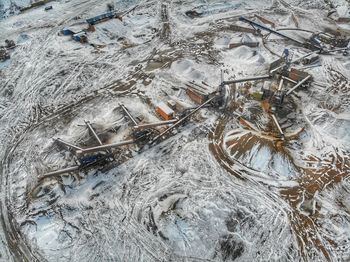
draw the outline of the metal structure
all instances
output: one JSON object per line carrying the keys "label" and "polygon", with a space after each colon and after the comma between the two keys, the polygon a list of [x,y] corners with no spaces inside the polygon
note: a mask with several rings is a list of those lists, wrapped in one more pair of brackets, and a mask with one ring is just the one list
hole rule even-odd
{"label": "metal structure", "polygon": [[138,124],[134,117],[132,116],[126,107],[122,104],[120,104],[120,106],[124,112],[131,122],[132,122],[133,126],[137,126]]}
{"label": "metal structure", "polygon": [[311,36],[310,41],[314,43],[321,45],[319,46],[326,45],[330,45],[334,47],[343,48],[348,46],[350,39],[335,37],[337,36],[328,33],[322,32],[318,32],[320,33],[315,33]]}
{"label": "metal structure", "polygon": [[47,173],[40,178],[40,180],[42,180],[49,177],[58,175],[71,172],[79,170],[82,167],[78,165],[77,165],[75,166],[74,166],[58,170]]}
{"label": "metal structure", "polygon": [[120,18],[125,15],[134,10],[139,6],[137,5],[126,11],[120,12],[113,11],[107,12],[97,16],[90,18],[86,19],[86,22],[90,25],[94,25],[107,20],[115,18]]}
{"label": "metal structure", "polygon": [[289,78],[285,76],[281,76],[281,78],[290,82],[294,84],[297,84],[298,82]]}
{"label": "metal structure", "polygon": [[196,108],[188,114],[176,122],[171,126],[164,131],[153,139],[149,144],[153,144],[156,142],[163,136],[172,130],[176,127],[183,123],[190,117],[202,108],[211,102],[218,97],[214,96]]}
{"label": "metal structure", "polygon": [[103,145],[102,141],[100,139],[96,133],[94,129],[91,125],[89,121],[85,121],[86,124],[88,128],[93,135],[94,137],[100,145]]}
{"label": "metal structure", "polygon": [[90,25],[94,25],[98,23],[102,22],[109,19],[113,19],[114,18],[122,15],[124,13],[120,12],[118,13],[114,11],[109,12],[105,13],[104,13],[100,15],[90,18],[86,19],[86,22]]}
{"label": "metal structure", "polygon": [[264,76],[248,77],[250,78],[237,79],[225,81],[222,81],[221,85],[227,85],[237,83],[251,81],[253,81],[267,79],[271,78],[271,76],[269,75],[262,75]]}
{"label": "metal structure", "polygon": [[[129,120],[133,123],[133,135],[134,139],[127,140],[115,143],[107,144],[103,144],[96,132],[89,121],[85,121],[86,125],[94,138],[98,142],[99,146],[84,148],[75,145],[58,138],[54,138],[55,141],[65,146],[69,149],[74,149],[75,153],[78,158],[80,164],[78,165],[50,172],[41,177],[41,180],[45,178],[84,169],[90,166],[98,164],[103,160],[110,161],[113,154],[112,149],[118,148],[124,146],[138,143],[144,139],[148,140],[148,144],[152,144],[159,140],[164,135],[182,123],[199,110],[204,107],[218,97],[214,96],[207,101],[196,108],[181,119],[175,119],[167,121],[162,121],[153,123],[139,124],[124,105],[121,104],[120,106]],[[172,125],[153,139],[151,136],[153,128],[166,125]],[[103,154],[98,152],[105,152]]]}
{"label": "metal structure", "polygon": [[278,130],[282,137],[283,139],[284,137],[284,133],[281,128],[275,115],[273,114],[271,114],[271,116]]}
{"label": "metal structure", "polygon": [[[277,89],[273,90],[269,90],[269,100],[277,101],[280,106],[283,102],[284,98],[289,95],[312,78],[311,75],[304,76],[301,71],[296,79],[293,74],[288,74],[291,64],[296,63],[308,57],[322,52],[327,53],[338,51],[347,51],[349,47],[327,50],[320,43],[310,42],[304,43],[294,38],[240,16],[239,20],[249,24],[257,31],[264,30],[268,32],[282,37],[303,46],[310,47],[316,50],[292,61],[292,56],[286,48],[282,57],[271,66],[267,75],[255,76],[238,79],[228,80],[224,80],[223,72],[221,72],[221,83],[216,91],[206,94],[202,102],[198,107],[186,109],[182,114],[182,118],[177,118],[169,120],[150,123],[140,123],[123,104],[119,105],[128,120],[132,123],[132,139],[109,144],[103,144],[103,143],[89,121],[84,121],[90,132],[97,142],[98,146],[82,148],[58,138],[54,140],[61,144],[74,151],[79,161],[79,165],[74,166],[47,173],[44,177],[57,175],[84,169],[93,165],[104,163],[103,161],[112,161],[113,154],[112,149],[118,148],[136,143],[141,149],[144,145],[145,140],[148,145],[152,145],[159,141],[163,136],[182,124],[201,109],[209,106],[218,105],[220,109],[224,109],[228,105],[228,101],[235,101],[236,95],[236,84],[244,82],[261,80],[275,78],[277,75],[279,82]],[[90,25],[92,25],[103,20],[127,13],[109,12],[87,20]],[[271,117],[283,139],[284,133],[275,115],[271,113]],[[287,91],[283,91],[283,87],[286,82],[292,83],[294,86]],[[169,126],[162,133],[155,128],[160,126]],[[158,132],[157,136],[154,132]]]}
{"label": "metal structure", "polygon": [[71,148],[77,150],[81,150],[82,148],[72,144],[63,140],[59,138],[53,138],[53,140],[63,145],[64,145],[70,149]]}
{"label": "metal structure", "polygon": [[[285,61],[281,61],[280,65],[275,67],[269,71],[269,75],[272,76],[277,73],[279,72],[286,67],[286,63]],[[318,49],[317,51],[313,51],[291,61],[290,61],[289,65],[293,64],[298,63],[304,59],[312,55],[320,52]],[[326,51],[329,52],[334,52],[337,50],[332,50],[330,51]]]}
{"label": "metal structure", "polygon": [[172,119],[174,120],[162,121],[153,123],[141,124],[134,126],[134,129],[139,130],[141,130],[155,127],[159,126],[168,125],[176,123],[179,119]]}
{"label": "metal structure", "polygon": [[255,22],[246,18],[242,17],[240,17],[239,20],[240,21],[250,24],[255,30],[259,30],[261,29],[274,34],[282,37],[297,43],[301,45],[305,44],[304,43],[298,40],[288,36],[275,30],[269,28],[261,24]]}
{"label": "metal structure", "polygon": [[[244,78],[240,79],[229,80],[225,81],[224,78],[222,70],[221,73],[221,84],[220,84],[217,92],[220,94],[216,97],[216,104],[220,107],[218,108],[222,109],[226,108],[229,104],[230,99],[234,101],[234,104],[236,101],[236,94],[237,90],[236,84],[239,83],[251,81],[255,81],[259,80],[270,79],[272,75],[265,75],[253,77]],[[234,85],[232,86],[230,88],[230,85]]]}
{"label": "metal structure", "polygon": [[273,34],[277,35],[294,42],[305,47],[318,50],[323,50],[323,47],[315,43],[309,42],[302,42],[296,39],[284,34],[265,26],[243,17],[240,17],[239,20],[246,23],[250,24],[253,28],[257,30],[257,31],[262,30],[266,31]]}
{"label": "metal structure", "polygon": [[118,143],[106,144],[94,147],[87,148],[79,150],[76,151],[77,155],[81,155],[91,153],[103,151],[110,149],[116,148],[119,147],[126,145],[133,144],[137,141],[134,140],[125,140],[127,141],[116,142]]}
{"label": "metal structure", "polygon": [[310,75],[306,77],[295,85],[293,88],[286,92],[286,96],[288,96],[289,95],[299,87],[304,84],[304,83],[310,79],[311,79],[311,75]]}

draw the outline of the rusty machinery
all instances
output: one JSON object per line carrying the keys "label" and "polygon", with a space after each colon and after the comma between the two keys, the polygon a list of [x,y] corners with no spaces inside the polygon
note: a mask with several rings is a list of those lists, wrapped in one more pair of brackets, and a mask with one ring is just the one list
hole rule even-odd
{"label": "rusty machinery", "polygon": [[[113,161],[115,161],[113,149],[119,148],[128,145],[137,144],[141,149],[146,145],[153,145],[161,138],[172,130],[185,122],[190,117],[200,109],[204,107],[212,101],[216,97],[213,97],[198,107],[193,109],[180,119],[176,118],[170,120],[151,123],[140,123],[129,111],[124,105],[120,104],[120,107],[131,124],[132,128],[131,139],[109,144],[103,144],[99,136],[89,121],[85,121],[85,124],[93,137],[97,141],[98,145],[92,147],[84,148],[65,141],[59,138],[54,138],[54,141],[60,145],[62,145],[72,152],[77,163],[77,165],[49,172],[40,177],[40,180],[50,177],[81,170],[85,170],[91,167],[96,167],[105,165]],[[165,131],[161,132],[155,128],[161,126],[170,126]]]}
{"label": "rusty machinery", "polygon": [[[313,33],[311,37],[307,41],[303,42],[295,38],[289,36],[276,30],[270,28],[243,17],[240,17],[239,20],[240,21],[247,23],[260,33],[261,29],[268,32],[279,36],[289,40],[313,51],[319,51],[319,53],[327,53],[337,51],[342,51],[345,56],[349,50],[349,43],[350,39],[344,37],[338,36],[323,32]],[[296,28],[295,30],[301,30]]]}

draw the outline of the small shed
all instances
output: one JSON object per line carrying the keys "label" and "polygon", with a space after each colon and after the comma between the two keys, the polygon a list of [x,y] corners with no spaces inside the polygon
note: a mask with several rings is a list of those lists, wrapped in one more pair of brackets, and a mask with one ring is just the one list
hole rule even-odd
{"label": "small shed", "polygon": [[170,120],[174,118],[174,111],[168,106],[163,102],[161,102],[157,105],[156,110],[156,112],[165,120]]}

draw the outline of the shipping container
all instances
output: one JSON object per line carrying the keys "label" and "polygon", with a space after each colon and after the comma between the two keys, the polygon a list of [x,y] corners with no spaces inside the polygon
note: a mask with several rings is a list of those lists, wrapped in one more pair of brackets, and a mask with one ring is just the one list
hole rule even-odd
{"label": "shipping container", "polygon": [[170,120],[174,118],[174,111],[168,106],[163,102],[161,102],[157,105],[156,110],[156,112],[165,120]]}

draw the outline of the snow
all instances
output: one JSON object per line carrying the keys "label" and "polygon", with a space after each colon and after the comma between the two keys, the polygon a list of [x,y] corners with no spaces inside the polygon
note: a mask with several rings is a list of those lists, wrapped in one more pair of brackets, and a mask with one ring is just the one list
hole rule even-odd
{"label": "snow", "polygon": [[[237,106],[225,110],[206,108],[197,113],[184,125],[179,127],[167,139],[152,146],[129,145],[114,150],[116,161],[112,164],[44,178],[48,172],[76,165],[76,156],[51,138],[55,137],[85,148],[97,144],[84,123],[89,120],[104,144],[132,139],[132,126],[119,107],[122,103],[139,122],[148,123],[161,121],[155,112],[156,105],[174,99],[188,108],[196,106],[182,90],[188,82],[205,83],[212,92],[218,89],[222,68],[225,80],[266,74],[270,63],[288,47],[296,58],[310,51],[270,35],[265,44],[260,37],[230,30],[229,24],[248,25],[237,22],[239,16],[253,17],[255,13],[275,21],[278,28],[298,26],[312,31],[337,30],[336,23],[326,18],[328,6],[322,1],[199,1],[113,1],[118,11],[136,8],[121,19],[112,19],[96,25],[94,32],[87,32],[89,44],[82,44],[60,34],[63,28],[74,26],[87,27],[85,19],[105,12],[108,1],[50,1],[53,9],[46,12],[43,6],[10,15],[10,1],[1,1],[0,9],[0,45],[7,39],[14,39],[17,45],[10,53],[11,59],[0,63],[0,196],[1,203],[0,244],[0,261],[16,261],[22,258],[61,261],[272,261],[340,261],[349,259],[349,189],[350,115],[349,108],[350,76],[349,59],[341,54],[321,55],[318,66],[306,69],[321,86],[313,84],[307,89],[300,89],[290,96],[276,115],[285,133],[285,139],[281,140],[270,116],[251,95],[261,89],[263,82],[252,82],[252,87],[242,84],[237,85]],[[241,41],[258,41],[260,46],[253,48],[245,46],[228,49],[228,44]],[[334,4],[339,13],[350,9],[346,0],[335,0]],[[284,32],[301,40],[310,36],[310,32]],[[196,10],[201,16],[192,19],[185,14],[190,10]],[[21,6],[29,5],[29,1],[12,1]],[[270,84],[278,84],[272,78]]]}

